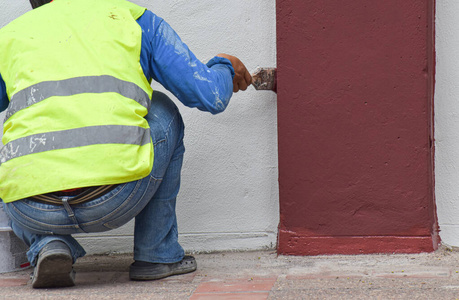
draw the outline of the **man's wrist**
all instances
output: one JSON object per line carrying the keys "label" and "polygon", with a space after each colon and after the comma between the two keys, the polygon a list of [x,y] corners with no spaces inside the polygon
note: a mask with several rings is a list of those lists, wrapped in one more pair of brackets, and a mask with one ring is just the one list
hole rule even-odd
{"label": "man's wrist", "polygon": [[227,58],[219,56],[216,56],[210,60],[209,61],[206,65],[210,68],[214,66],[215,65],[224,65],[230,70],[232,78],[233,79],[235,75],[235,71],[230,60]]}

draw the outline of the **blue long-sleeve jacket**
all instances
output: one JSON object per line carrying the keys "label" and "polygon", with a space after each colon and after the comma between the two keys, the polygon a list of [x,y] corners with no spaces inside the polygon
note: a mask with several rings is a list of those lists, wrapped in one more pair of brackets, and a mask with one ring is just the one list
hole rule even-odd
{"label": "blue long-sleeve jacket", "polygon": [[[185,106],[197,108],[204,111],[208,111],[214,114],[221,112],[226,108],[232,95],[234,70],[229,60],[224,58],[215,57],[205,64],[198,60],[167,22],[150,11],[146,11],[137,21],[142,29],[142,41],[140,62],[147,80],[154,79],[175,95]],[[0,75],[0,112],[8,107],[9,102],[6,91],[5,83]]]}

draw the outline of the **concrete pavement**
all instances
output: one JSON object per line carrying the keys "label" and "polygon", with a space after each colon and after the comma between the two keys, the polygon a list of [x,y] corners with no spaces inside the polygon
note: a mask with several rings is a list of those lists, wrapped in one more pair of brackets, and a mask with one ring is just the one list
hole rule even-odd
{"label": "concrete pavement", "polygon": [[77,286],[69,288],[36,290],[31,288],[29,281],[30,269],[0,275],[0,299],[165,299],[217,300],[238,299],[414,299],[459,299],[459,253],[444,247],[434,253],[399,255],[318,256],[306,257],[278,256],[272,251],[202,254],[195,254],[199,269],[194,273],[167,278],[162,280],[146,282],[134,282],[128,280],[128,268],[132,260],[130,255],[89,256],[79,260],[75,266]]}

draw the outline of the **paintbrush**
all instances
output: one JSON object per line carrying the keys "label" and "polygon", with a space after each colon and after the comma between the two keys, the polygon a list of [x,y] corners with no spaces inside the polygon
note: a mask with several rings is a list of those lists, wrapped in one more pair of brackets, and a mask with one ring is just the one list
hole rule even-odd
{"label": "paintbrush", "polygon": [[263,68],[259,67],[251,74],[252,78],[252,84],[256,90],[269,90],[273,91],[277,93],[277,69],[275,68]]}

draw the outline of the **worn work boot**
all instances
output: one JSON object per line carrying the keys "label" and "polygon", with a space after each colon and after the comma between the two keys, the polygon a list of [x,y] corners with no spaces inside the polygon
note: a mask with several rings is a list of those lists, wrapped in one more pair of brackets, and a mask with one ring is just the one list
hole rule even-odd
{"label": "worn work boot", "polygon": [[169,264],[161,263],[152,263],[140,261],[137,261],[131,264],[129,274],[131,280],[154,280],[164,278],[173,275],[183,274],[192,272],[197,269],[197,265],[194,256],[186,256],[179,262]]}
{"label": "worn work boot", "polygon": [[44,246],[39,253],[37,264],[32,275],[32,288],[39,288],[66,287],[75,285],[74,279],[75,277],[75,273],[72,266],[73,261],[69,247],[64,242],[58,241],[52,241]]}

